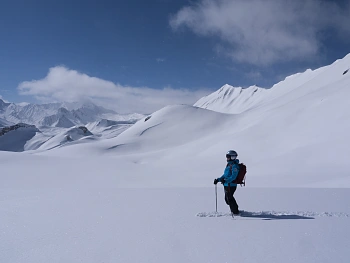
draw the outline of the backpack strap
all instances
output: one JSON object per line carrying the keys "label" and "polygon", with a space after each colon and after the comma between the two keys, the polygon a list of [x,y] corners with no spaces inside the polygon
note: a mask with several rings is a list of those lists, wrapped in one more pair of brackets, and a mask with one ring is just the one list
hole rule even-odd
{"label": "backpack strap", "polygon": [[[229,163],[226,165],[230,167],[230,174],[232,177],[232,166],[235,164],[231,163]],[[234,181],[233,181],[229,183],[229,187],[231,184],[232,183],[234,183]]]}
{"label": "backpack strap", "polygon": [[232,176],[232,166],[234,165],[229,163],[226,165],[230,167],[230,173]]}

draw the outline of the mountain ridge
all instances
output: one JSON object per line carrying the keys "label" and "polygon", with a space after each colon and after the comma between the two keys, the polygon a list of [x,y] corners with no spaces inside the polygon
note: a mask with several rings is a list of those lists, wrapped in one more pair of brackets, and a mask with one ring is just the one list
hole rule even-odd
{"label": "mountain ridge", "polygon": [[[313,70],[311,69],[307,69],[303,72],[301,72],[288,76],[283,80],[275,84],[269,88],[263,88],[253,85],[246,88],[240,87],[236,87],[226,84],[219,89],[195,102],[194,106],[224,113],[239,114],[257,107],[268,104],[275,100],[281,99],[285,96],[295,97],[297,93],[305,95],[305,92],[312,92],[318,90],[332,82],[347,78],[346,70],[348,70],[350,66],[350,53],[343,58],[337,60],[330,64]],[[310,85],[314,87],[301,92],[296,91],[306,85]]]}
{"label": "mountain ridge", "polygon": [[144,116],[143,114],[134,113],[130,114],[119,114],[116,112],[97,105],[89,101],[81,103],[70,103],[66,102],[58,103],[34,104],[32,103],[24,105],[20,105],[13,103],[6,103],[0,99],[0,121],[1,119],[0,125],[5,126],[9,124],[22,123],[26,123],[38,126],[38,127],[43,126],[67,128],[77,125],[86,125],[86,124],[104,119],[135,121]]}

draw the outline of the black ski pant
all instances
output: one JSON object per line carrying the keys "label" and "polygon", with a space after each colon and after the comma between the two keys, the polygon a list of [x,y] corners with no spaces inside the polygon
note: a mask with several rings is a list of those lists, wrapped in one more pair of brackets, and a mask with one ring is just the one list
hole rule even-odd
{"label": "black ski pant", "polygon": [[234,195],[235,192],[237,188],[237,186],[224,186],[225,197],[225,201],[227,205],[229,205],[231,212],[235,214],[239,213],[238,206],[238,205],[233,195]]}

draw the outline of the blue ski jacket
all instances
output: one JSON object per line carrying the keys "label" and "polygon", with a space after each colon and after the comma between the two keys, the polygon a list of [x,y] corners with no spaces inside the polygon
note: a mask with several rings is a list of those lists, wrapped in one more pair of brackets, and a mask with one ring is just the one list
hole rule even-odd
{"label": "blue ski jacket", "polygon": [[[233,183],[232,183],[237,177],[239,170],[239,160],[237,159],[233,160],[231,160],[227,162],[227,165],[224,171],[224,174],[220,177],[218,179],[219,182],[222,182],[222,179],[224,179],[224,186],[237,186],[237,184]],[[232,166],[232,171],[231,169]]]}

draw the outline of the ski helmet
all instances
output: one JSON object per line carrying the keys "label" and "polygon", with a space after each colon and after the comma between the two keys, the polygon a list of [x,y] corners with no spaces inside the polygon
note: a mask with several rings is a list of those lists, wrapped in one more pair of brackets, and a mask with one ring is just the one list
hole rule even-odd
{"label": "ski helmet", "polygon": [[238,155],[236,151],[232,150],[229,150],[226,154],[226,158],[230,158],[232,160],[236,159]]}

